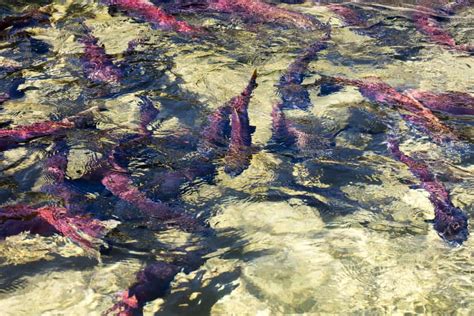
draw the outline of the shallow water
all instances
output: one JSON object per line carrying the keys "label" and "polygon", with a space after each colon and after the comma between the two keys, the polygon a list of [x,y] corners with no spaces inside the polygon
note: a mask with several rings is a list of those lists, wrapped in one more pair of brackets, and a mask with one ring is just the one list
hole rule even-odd
{"label": "shallow water", "polygon": [[[14,79],[25,79],[11,99],[0,105],[0,127],[7,128],[49,120],[60,120],[95,106],[101,107],[95,128],[70,129],[60,135],[41,137],[0,153],[0,207],[19,204],[64,206],[62,199],[40,189],[49,181],[44,175],[46,160],[58,150],[54,144],[61,143],[68,148],[66,185],[77,194],[80,208],[111,227],[104,240],[110,247],[92,255],[62,235],[40,236],[25,232],[0,240],[0,310],[2,315],[100,315],[116,303],[117,294],[135,283],[136,273],[155,260],[171,261],[188,253],[198,252],[199,266],[177,273],[167,294],[144,305],[145,315],[197,315],[319,313],[340,314],[471,314],[474,310],[474,245],[472,237],[457,248],[444,242],[428,221],[434,216],[428,193],[419,186],[420,181],[387,150],[387,135],[395,129],[404,152],[423,161],[451,193],[452,202],[471,218],[474,213],[474,117],[434,113],[460,137],[456,143],[438,144],[402,119],[395,108],[366,100],[356,88],[346,87],[325,96],[314,83],[321,75],[353,78],[378,77],[399,90],[414,89],[437,92],[456,91],[474,94],[474,60],[472,55],[432,43],[415,28],[410,18],[417,1],[368,1],[352,3],[352,8],[364,16],[371,26],[368,30],[347,26],[323,3],[284,4],[273,0],[279,7],[307,14],[331,25],[332,31],[328,46],[310,63],[303,83],[309,93],[311,105],[307,110],[285,109],[286,117],[315,141],[303,152],[272,144],[272,106],[281,99],[276,89],[281,76],[304,49],[324,35],[322,30],[310,31],[235,15],[195,11],[176,14],[179,19],[208,30],[201,36],[189,36],[161,30],[96,1],[65,1],[0,1],[0,16],[16,15],[32,7],[47,6],[52,22],[25,27],[26,35],[18,31],[2,35],[0,44],[1,90],[6,91]],[[209,114],[243,90],[255,68],[258,72],[257,85],[249,106],[250,122],[254,127],[251,165],[241,174],[232,178],[224,172],[225,161],[222,154],[212,161],[217,172],[183,182],[177,189],[166,181],[172,172],[196,166],[197,145]],[[161,200],[209,224],[208,234],[153,227],[135,207],[111,194],[97,180],[86,177],[120,140],[136,132],[140,125],[140,104],[146,96],[160,113],[147,127],[152,133],[146,141],[135,143],[125,151],[126,168],[136,186],[152,199]],[[83,71],[83,44],[78,40],[88,32],[95,36],[124,75],[119,82],[102,84],[89,81]],[[457,42],[473,45],[474,11],[472,5],[442,21]],[[136,48],[127,53],[128,42],[137,40]]]}

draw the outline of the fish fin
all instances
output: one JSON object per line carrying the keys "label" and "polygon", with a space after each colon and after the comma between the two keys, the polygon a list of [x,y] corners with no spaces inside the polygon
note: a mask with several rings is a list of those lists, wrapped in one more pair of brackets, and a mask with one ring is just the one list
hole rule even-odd
{"label": "fish fin", "polygon": [[256,80],[256,79],[258,75],[257,69],[254,69],[253,73],[251,77],[251,80]]}
{"label": "fish fin", "polygon": [[256,126],[251,125],[250,127],[249,125],[250,129],[250,133],[253,134],[256,130]]}
{"label": "fish fin", "polygon": [[320,86],[320,91],[318,94],[318,96],[325,96],[338,92],[342,89],[342,86],[340,85],[328,83],[321,83]]}
{"label": "fish fin", "polygon": [[253,88],[252,89],[258,86],[257,82],[256,84],[257,75],[258,77],[257,69],[254,69],[254,70],[250,79],[248,86],[253,86]]}

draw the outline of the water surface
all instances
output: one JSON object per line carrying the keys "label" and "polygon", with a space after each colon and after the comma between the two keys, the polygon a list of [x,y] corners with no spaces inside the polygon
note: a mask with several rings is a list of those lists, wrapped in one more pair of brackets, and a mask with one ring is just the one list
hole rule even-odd
{"label": "water surface", "polygon": [[[166,296],[145,305],[145,315],[198,315],[319,313],[342,314],[405,314],[424,313],[469,315],[474,309],[473,263],[474,245],[471,237],[461,247],[452,247],[441,239],[428,221],[435,215],[427,194],[405,165],[395,159],[386,146],[387,136],[396,125],[405,152],[424,161],[451,192],[453,203],[471,217],[474,213],[473,117],[436,114],[461,137],[458,145],[440,145],[402,120],[396,109],[368,101],[352,86],[323,96],[318,86],[310,85],[322,75],[361,78],[376,76],[398,89],[416,89],[436,92],[457,91],[474,94],[474,59],[470,54],[437,45],[418,32],[409,17],[416,8],[416,1],[357,1],[350,6],[365,17],[371,27],[365,31],[348,26],[323,3],[288,4],[272,1],[279,6],[312,16],[331,25],[333,31],[327,47],[310,63],[303,84],[307,86],[312,105],[306,110],[288,109],[284,114],[303,131],[332,145],[325,147],[311,146],[305,153],[272,145],[272,106],[280,100],[276,87],[282,74],[304,49],[324,35],[322,30],[305,31],[291,26],[252,20],[241,16],[203,12],[182,12],[177,17],[207,30],[206,35],[195,37],[164,31],[93,1],[2,1],[0,16],[14,15],[33,7],[48,6],[52,23],[27,26],[27,34],[12,32],[0,39],[0,64],[15,66],[13,71],[2,71],[2,92],[15,80],[22,80],[18,95],[0,106],[0,123],[3,128],[60,119],[96,106],[103,108],[96,127],[68,131],[60,137],[42,137],[0,154],[0,205],[28,204],[61,205],[62,200],[43,192],[45,162],[55,149],[54,144],[61,140],[68,148],[67,180],[88,213],[115,226],[104,239],[112,246],[97,259],[63,236],[40,236],[24,233],[0,241],[0,309],[3,315],[99,315],[115,304],[118,293],[133,284],[136,275],[147,263],[202,249],[203,263],[196,270],[177,273]],[[254,125],[251,166],[235,178],[225,174],[223,157],[215,158],[216,174],[183,183],[177,191],[169,191],[160,175],[190,167],[209,114],[244,89],[254,69],[260,74],[249,107],[250,124]],[[209,224],[212,234],[187,233],[177,229],[152,229],[143,223],[135,208],[110,194],[100,183],[83,177],[117,142],[138,129],[141,98],[147,97],[160,114],[150,125],[151,140],[136,144],[126,152],[127,168],[136,186],[151,198],[164,201]],[[90,31],[124,73],[121,82],[102,84],[89,81],[83,72],[83,44],[78,40]],[[473,44],[474,11],[471,5],[442,23],[458,42]],[[128,42],[138,40],[133,52],[127,53]]]}

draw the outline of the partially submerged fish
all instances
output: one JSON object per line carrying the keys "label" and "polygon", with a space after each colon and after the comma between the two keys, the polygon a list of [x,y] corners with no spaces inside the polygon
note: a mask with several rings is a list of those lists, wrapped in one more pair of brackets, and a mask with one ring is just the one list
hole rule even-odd
{"label": "partially submerged fish", "polygon": [[408,167],[413,174],[421,181],[421,187],[429,193],[429,198],[434,207],[435,217],[433,221],[434,227],[438,234],[442,238],[450,244],[456,246],[460,245],[467,240],[469,234],[468,227],[468,219],[466,214],[460,209],[454,206],[450,198],[449,193],[443,184],[437,180],[435,176],[430,172],[429,167],[420,160],[416,160],[405,154],[401,151],[397,140],[393,137],[388,139],[388,147],[394,156]]}
{"label": "partially submerged fish", "polygon": [[362,95],[371,101],[396,107],[399,110],[403,110],[401,114],[403,118],[428,134],[436,142],[441,143],[458,140],[458,136],[447,126],[442,123],[439,118],[435,116],[431,110],[415,99],[399,92],[389,85],[378,79],[373,79],[355,80],[338,77],[323,77],[322,81],[328,80],[333,83],[345,85],[351,85],[357,87]]}
{"label": "partially submerged fish", "polygon": [[79,40],[84,46],[84,53],[81,59],[86,77],[90,80],[97,83],[118,83],[122,76],[120,69],[114,65],[109,55],[107,55],[103,46],[99,44],[98,39],[91,34],[87,34]]}
{"label": "partially submerged fish", "polygon": [[174,17],[153,4],[153,3],[147,0],[105,0],[106,4],[115,6],[120,9],[133,16],[151,23],[158,28],[168,30],[173,30],[180,33],[197,33],[199,29],[183,21],[179,21]]}
{"label": "partially submerged fish", "polygon": [[406,94],[422,103],[426,107],[434,111],[438,111],[447,113],[455,115],[474,115],[474,96],[467,93],[459,92],[454,92],[436,93],[425,91],[410,90],[404,93]]}
{"label": "partially submerged fish", "polygon": [[233,176],[239,175],[241,173],[247,168],[250,162],[251,154],[251,134],[255,131],[255,127],[250,125],[248,114],[248,107],[253,91],[257,86],[256,80],[257,76],[257,72],[255,70],[247,86],[239,96],[232,98],[228,105],[231,107],[231,132],[229,149],[225,157],[225,172]]}
{"label": "partially submerged fish", "polygon": [[181,269],[180,267],[173,264],[162,261],[157,261],[149,265],[137,274],[135,283],[125,291],[121,295],[120,301],[104,314],[111,315],[129,316],[142,315],[143,313],[143,308],[146,303],[166,295],[170,287],[170,284]]}

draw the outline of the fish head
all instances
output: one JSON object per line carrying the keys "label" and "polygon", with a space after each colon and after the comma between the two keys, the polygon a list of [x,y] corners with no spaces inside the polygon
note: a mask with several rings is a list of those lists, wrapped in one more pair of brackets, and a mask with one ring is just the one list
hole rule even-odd
{"label": "fish head", "polygon": [[443,210],[440,216],[437,216],[434,221],[434,229],[438,232],[439,236],[449,244],[453,246],[459,246],[467,240],[469,234],[468,227],[468,219],[465,213],[460,209],[451,205],[448,210],[449,211]]}

